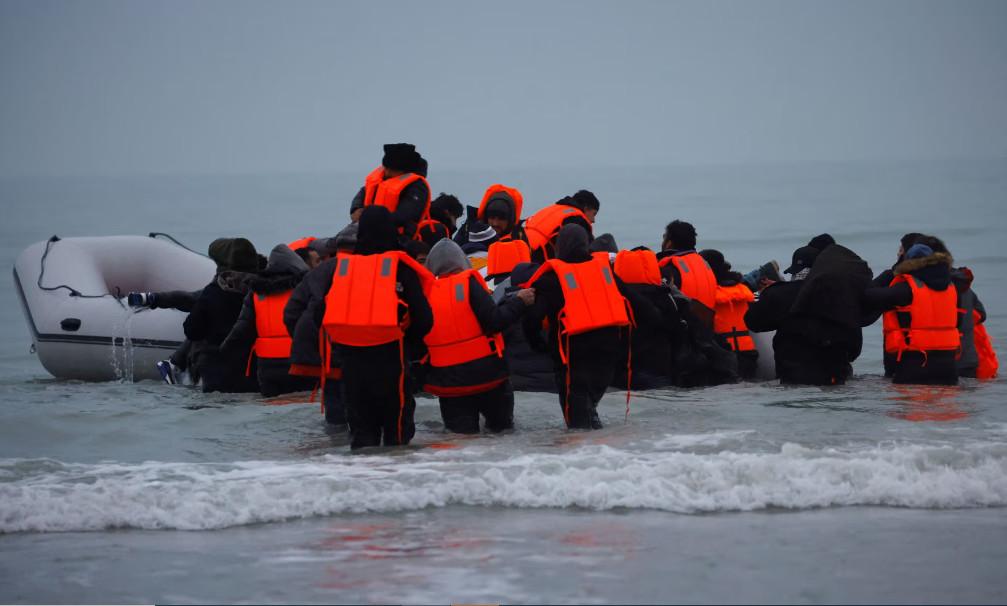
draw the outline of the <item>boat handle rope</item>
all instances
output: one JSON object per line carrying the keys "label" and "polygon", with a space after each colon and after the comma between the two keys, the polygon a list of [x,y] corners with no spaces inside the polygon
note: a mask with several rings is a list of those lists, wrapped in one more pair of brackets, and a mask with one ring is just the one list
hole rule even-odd
{"label": "boat handle rope", "polygon": [[115,287],[116,295],[108,293],[97,295],[86,295],[75,289],[67,285],[63,284],[57,286],[49,287],[43,286],[42,281],[45,271],[46,258],[50,251],[53,243],[60,241],[60,239],[57,235],[53,235],[47,242],[45,250],[41,258],[40,265],[40,273],[37,282],[38,288],[45,291],[53,291],[61,289],[66,289],[70,291],[70,296],[85,298],[99,298],[112,296],[122,305],[121,299],[122,297],[121,292],[118,286]]}

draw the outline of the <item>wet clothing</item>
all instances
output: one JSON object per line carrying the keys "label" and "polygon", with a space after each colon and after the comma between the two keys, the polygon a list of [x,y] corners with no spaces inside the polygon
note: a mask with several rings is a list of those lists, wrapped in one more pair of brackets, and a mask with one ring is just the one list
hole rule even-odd
{"label": "wet clothing", "polygon": [[[218,275],[216,279],[204,288],[183,325],[185,336],[193,342],[193,364],[201,378],[204,392],[259,392],[256,374],[245,375],[252,344],[244,348],[233,348],[227,352],[221,352],[219,348],[229,334],[241,311],[244,299],[249,290],[249,284],[256,274],[229,270]],[[205,341],[198,351],[195,342]]]}
{"label": "wet clothing", "polygon": [[[427,270],[415,264],[403,253],[395,266],[395,293],[399,301],[397,314],[400,323],[404,325],[407,312],[409,321],[401,339],[376,345],[351,345],[339,342],[340,333],[329,333],[342,365],[343,396],[350,433],[350,449],[382,445],[408,444],[415,431],[413,418],[415,407],[413,395],[416,386],[408,370],[410,361],[420,358],[425,350],[423,338],[433,326],[433,316],[425,295],[422,281],[433,279]],[[359,256],[383,255],[388,252],[397,250],[397,231],[391,215],[385,207],[368,205],[360,215],[357,248]],[[323,277],[331,284],[338,267],[346,258],[341,255],[326,269],[332,272]],[[328,292],[324,307],[330,306],[331,297],[345,297],[351,294],[335,292],[333,286]],[[367,283],[356,283],[354,288],[367,288]],[[321,310],[324,323],[326,310]],[[384,297],[389,293],[377,293]]]}
{"label": "wet clothing", "polygon": [[[472,270],[468,259],[456,243],[446,240],[435,245],[428,257],[427,266],[438,278],[428,291],[428,298],[433,310],[434,326],[425,339],[429,354],[429,361],[424,380],[424,389],[440,398],[442,412],[446,428],[459,433],[472,433],[473,424],[477,432],[480,413],[485,416],[487,429],[498,431],[512,427],[513,407],[513,393],[509,385],[509,369],[504,356],[502,330],[517,321],[526,310],[523,301],[515,296],[496,303],[480,276]],[[506,384],[506,389],[497,389]]]}
{"label": "wet clothing", "polygon": [[[603,326],[572,335],[560,332],[562,312],[566,312],[573,323],[581,320],[566,310],[568,304],[560,278],[554,270],[538,274],[530,286],[536,290],[536,300],[526,313],[523,326],[526,338],[533,348],[541,350],[547,347],[552,356],[560,404],[568,428],[601,428],[596,406],[612,381],[621,352],[621,333],[626,329],[616,325]],[[593,259],[588,249],[588,234],[578,225],[567,225],[560,229],[556,247],[557,259],[563,263],[577,265],[598,262]],[[629,291],[624,282],[612,273],[610,275],[618,294],[630,301],[635,316],[638,313],[649,322],[659,323],[651,306]],[[547,344],[541,343],[541,328],[543,319],[548,319],[550,330]],[[608,299],[608,294],[589,292],[582,299]]]}
{"label": "wet clothing", "polygon": [[[986,314],[984,306],[976,293],[971,287],[973,279],[972,272],[966,268],[953,268],[950,273],[951,280],[958,294],[958,330],[961,336],[961,354],[956,363],[959,372],[959,376],[975,378],[979,360],[976,344],[975,324],[985,322]],[[978,316],[978,323],[975,318],[976,312]]]}
{"label": "wet clothing", "polygon": [[754,294],[743,282],[743,276],[737,272],[727,272],[718,278],[715,299],[714,332],[727,343],[738,358],[738,372],[741,379],[748,381],[755,379],[759,355],[747,326],[744,322],[744,317],[750,303],[754,301]]}
{"label": "wet clothing", "polygon": [[852,374],[852,363],[862,351],[862,326],[876,318],[861,305],[861,295],[871,282],[872,274],[866,263],[850,250],[838,245],[831,245],[819,254],[806,279],[788,282],[778,282],[765,289],[759,299],[750,305],[743,319],[749,329],[756,332],[776,330],[773,342],[777,376],[782,383],[820,385],[843,384]]}
{"label": "wet clothing", "polygon": [[286,245],[278,245],[271,251],[266,268],[249,282],[249,292],[244,299],[242,308],[227,338],[220,347],[221,353],[254,349],[260,392],[263,396],[270,397],[287,393],[312,389],[316,383],[313,378],[289,374],[291,341],[283,320],[284,306],[287,298],[308,271],[308,267],[300,257]]}
{"label": "wet clothing", "polygon": [[[958,383],[957,357],[959,352],[957,303],[958,295],[952,283],[950,272],[951,257],[946,253],[933,253],[924,257],[903,259],[894,269],[895,278],[890,286],[869,288],[863,295],[864,305],[888,313],[885,342],[887,352],[896,356],[892,378],[893,383],[907,384],[935,384],[954,385]],[[918,339],[925,339],[922,352],[913,347],[913,328],[927,328],[931,330],[920,333]],[[902,345],[914,348],[900,351],[894,345],[904,335],[909,335]],[[956,344],[950,349],[950,341],[941,338],[954,332]],[[926,298],[925,308],[916,298],[921,295]],[[900,328],[911,332],[906,334]],[[949,299],[948,289],[952,289]]]}
{"label": "wet clothing", "polygon": [[656,254],[663,279],[679,288],[684,295],[690,299],[690,310],[712,330],[714,324],[714,316],[716,279],[708,263],[694,249],[682,250],[670,249]]}

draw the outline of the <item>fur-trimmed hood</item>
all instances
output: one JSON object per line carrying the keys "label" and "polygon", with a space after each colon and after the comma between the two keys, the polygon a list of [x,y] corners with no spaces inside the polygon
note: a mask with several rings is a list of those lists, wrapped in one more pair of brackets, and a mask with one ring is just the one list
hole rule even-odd
{"label": "fur-trimmed hood", "polygon": [[244,272],[232,270],[227,270],[220,273],[217,277],[217,283],[220,288],[227,292],[238,292],[245,295],[250,289],[251,282],[258,276],[254,273]]}
{"label": "fur-trimmed hood", "polygon": [[894,275],[910,274],[918,278],[929,288],[940,291],[945,290],[951,283],[950,272],[953,262],[953,257],[949,253],[937,252],[923,257],[905,259],[897,264],[893,270]]}

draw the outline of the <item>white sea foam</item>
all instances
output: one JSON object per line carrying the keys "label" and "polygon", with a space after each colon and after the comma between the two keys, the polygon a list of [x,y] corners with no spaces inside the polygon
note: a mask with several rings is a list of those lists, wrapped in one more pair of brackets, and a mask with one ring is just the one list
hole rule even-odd
{"label": "white sea foam", "polygon": [[709,455],[669,452],[629,452],[595,444],[560,454],[524,454],[501,461],[488,461],[479,447],[449,451],[421,451],[408,456],[325,456],[302,462],[241,462],[229,464],[158,463],[84,465],[35,460],[5,460],[0,465],[0,532],[73,531],[123,527],[154,529],[206,529],[353,512],[390,512],[457,504],[535,508],[643,508],[685,513],[756,510],[773,507],[799,509],[836,506],[869,505],[940,509],[1007,505],[1007,445],[992,443],[965,450],[917,445],[880,447],[868,450],[815,449],[785,443],[779,452],[763,454],[726,452]]}

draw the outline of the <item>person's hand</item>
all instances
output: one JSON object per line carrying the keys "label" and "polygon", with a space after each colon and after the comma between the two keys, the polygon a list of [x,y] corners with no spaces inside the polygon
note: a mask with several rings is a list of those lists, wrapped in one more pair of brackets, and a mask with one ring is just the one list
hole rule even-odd
{"label": "person's hand", "polygon": [[526,288],[520,290],[516,293],[517,297],[521,299],[524,302],[525,306],[529,306],[533,304],[535,300],[535,290],[532,288]]}
{"label": "person's hand", "polygon": [[352,223],[357,223],[362,212],[364,207],[361,207],[351,213],[350,217]]}
{"label": "person's hand", "polygon": [[775,283],[776,282],[767,278],[762,278],[759,282],[759,288],[758,293],[762,293],[766,288]]}

